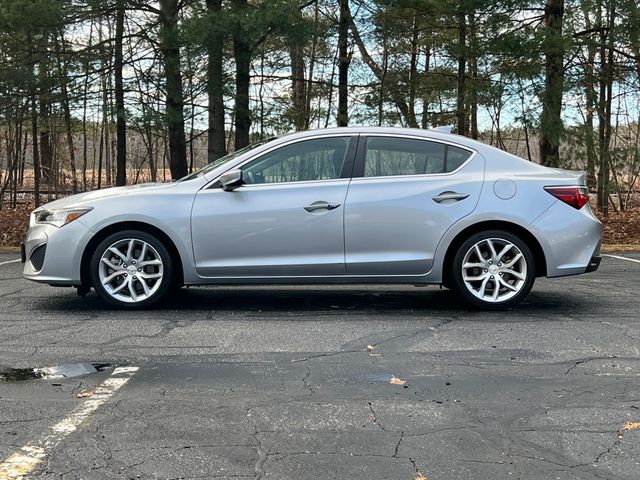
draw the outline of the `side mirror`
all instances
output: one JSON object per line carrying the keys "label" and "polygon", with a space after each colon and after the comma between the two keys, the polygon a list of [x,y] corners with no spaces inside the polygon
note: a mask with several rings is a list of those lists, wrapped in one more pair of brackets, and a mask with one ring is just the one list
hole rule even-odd
{"label": "side mirror", "polygon": [[239,187],[243,184],[243,176],[241,170],[231,170],[221,175],[219,179],[222,189],[226,191],[232,191]]}

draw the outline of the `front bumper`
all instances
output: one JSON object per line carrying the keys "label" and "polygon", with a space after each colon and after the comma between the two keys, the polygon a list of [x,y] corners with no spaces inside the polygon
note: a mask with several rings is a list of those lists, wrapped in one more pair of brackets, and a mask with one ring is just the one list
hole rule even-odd
{"label": "front bumper", "polygon": [[[25,278],[34,281],[58,286],[68,286],[79,285],[81,281],[81,260],[84,249],[89,238],[89,231],[80,221],[80,219],[59,228],[52,225],[44,224],[32,226],[28,231],[25,241],[21,244],[21,254],[24,264],[23,274]],[[33,254],[44,254],[44,258],[39,258]]]}

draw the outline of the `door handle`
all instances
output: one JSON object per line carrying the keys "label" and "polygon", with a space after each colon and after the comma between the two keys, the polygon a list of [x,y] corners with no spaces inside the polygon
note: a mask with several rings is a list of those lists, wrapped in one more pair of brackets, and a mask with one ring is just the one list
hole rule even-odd
{"label": "door handle", "polygon": [[323,201],[319,201],[311,204],[303,208],[308,212],[311,212],[322,209],[331,210],[338,208],[341,204],[331,204],[327,202]]}
{"label": "door handle", "polygon": [[431,198],[437,203],[440,203],[448,200],[459,201],[467,198],[470,194],[447,191]]}

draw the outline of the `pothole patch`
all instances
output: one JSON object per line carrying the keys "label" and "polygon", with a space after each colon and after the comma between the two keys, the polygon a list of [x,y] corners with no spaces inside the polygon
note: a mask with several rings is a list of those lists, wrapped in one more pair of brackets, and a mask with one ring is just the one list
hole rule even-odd
{"label": "pothole patch", "polygon": [[111,364],[107,363],[70,363],[68,364],[63,364],[47,367],[23,368],[8,368],[0,367],[0,382],[11,382],[42,379],[58,379],[79,377],[97,373],[115,367]]}

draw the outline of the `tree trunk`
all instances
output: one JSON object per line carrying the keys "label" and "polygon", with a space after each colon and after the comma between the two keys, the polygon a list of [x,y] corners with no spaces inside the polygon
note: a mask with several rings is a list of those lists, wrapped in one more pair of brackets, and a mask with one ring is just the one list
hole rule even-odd
{"label": "tree trunk", "polygon": [[[101,77],[102,105],[102,122],[100,128],[100,136],[98,158],[97,187],[99,190],[102,186],[102,169],[104,164],[107,173],[106,177],[107,185],[110,181],[109,177],[108,146],[109,141],[108,136],[108,97],[109,93],[108,90],[107,73],[110,60],[110,55],[105,50],[100,59],[100,66],[104,73]],[[98,41],[101,45],[103,41],[103,29],[102,20],[100,20],[98,26]]]}
{"label": "tree trunk", "polygon": [[610,161],[610,147],[612,131],[611,127],[613,74],[614,64],[614,47],[613,28],[615,24],[615,0],[609,0],[609,7],[608,30],[602,29],[600,47],[601,65],[599,110],[600,170],[598,192],[598,206],[604,215],[608,217],[609,204],[608,199],[609,195]]}
{"label": "tree trunk", "polygon": [[184,116],[184,101],[182,87],[182,75],[180,69],[180,41],[178,27],[179,0],[159,0],[160,12],[159,16],[160,24],[159,42],[164,64],[166,85],[166,121],[169,140],[169,163],[172,179],[177,179],[187,175],[187,163]]}
{"label": "tree trunk", "polygon": [[68,94],[66,83],[66,74],[65,77],[62,81],[61,88],[63,113],[69,156],[69,161],[71,170],[72,182],[72,190],[74,194],[78,192],[77,172],[76,165],[74,141],[73,137],[71,117]]}
{"label": "tree trunk", "polygon": [[[587,60],[584,69],[585,82],[584,84],[586,101],[585,124],[585,147],[587,159],[587,185],[592,191],[597,185],[595,170],[596,160],[596,154],[594,136],[594,113],[597,100],[596,84],[594,76],[594,67],[596,56],[596,46],[590,37],[587,40]],[[584,13],[586,21],[586,28],[591,30],[591,23],[589,17],[589,11],[585,8]]]}
{"label": "tree trunk", "polygon": [[477,140],[479,136],[478,125],[478,55],[476,14],[472,11],[469,15],[469,32],[470,36],[469,43],[469,51],[468,58],[470,83],[469,87],[470,119],[470,134],[472,138]]}
{"label": "tree trunk", "polygon": [[[53,166],[50,138],[49,115],[49,101],[45,92],[45,87],[43,79],[44,75],[41,74],[41,86],[39,94],[39,132],[40,154],[40,166],[42,173],[42,178],[48,187],[51,185],[53,178],[52,174]],[[41,70],[45,68],[41,62],[40,66]]]}
{"label": "tree trunk", "polygon": [[564,0],[547,0],[544,13],[545,29],[544,49],[545,55],[545,86],[543,96],[543,106],[540,130],[540,164],[557,167],[560,163],[559,154],[560,139],[563,127],[561,116],[564,75],[564,51],[562,33],[564,9]]}
{"label": "tree trunk", "polygon": [[338,103],[337,126],[348,126],[348,76],[350,60],[348,52],[348,33],[350,18],[350,14],[348,4],[348,0],[339,0],[339,14],[338,37]]}
{"label": "tree trunk", "polygon": [[64,34],[61,30],[59,37],[57,35],[54,42],[57,62],[61,99],[61,104],[62,110],[69,156],[69,161],[71,170],[72,182],[72,193],[78,193],[78,187],[76,166],[75,151],[70,110],[68,88],[67,89],[68,79],[68,73],[64,56],[65,52],[64,38]]}
{"label": "tree trunk", "polygon": [[[426,129],[429,127],[430,121],[429,115],[430,101],[429,89],[428,85],[423,85],[423,93],[422,98],[423,110],[421,122],[421,128]],[[426,80],[430,71],[431,53],[431,45],[427,44],[425,52],[425,59],[424,76]]]}
{"label": "tree trunk", "polygon": [[33,165],[34,187],[34,199],[36,208],[40,206],[40,162],[38,142],[38,119],[35,84],[33,85],[31,95],[31,117],[32,149]]}
{"label": "tree trunk", "polygon": [[[235,150],[248,146],[250,142],[251,112],[249,99],[251,51],[247,32],[241,21],[238,21],[238,25],[235,30],[233,38],[235,63],[236,63],[236,93],[234,113],[235,121]],[[247,7],[247,0],[233,0],[233,4],[235,12],[238,18],[242,18],[244,12]]]}
{"label": "tree trunk", "polygon": [[408,103],[409,115],[413,118],[415,118],[415,111],[416,91],[418,79],[417,69],[418,47],[418,38],[419,32],[417,14],[414,13],[412,21],[411,49],[410,56],[410,63],[408,83],[409,89],[409,96]]}
{"label": "tree trunk", "polygon": [[311,103],[313,95],[314,85],[313,87],[314,71],[316,60],[316,56],[319,38],[318,32],[319,20],[319,4],[318,0],[315,0],[314,5],[314,24],[313,31],[314,31],[309,62],[309,70],[307,78],[306,97],[306,103],[305,107],[306,113],[306,122],[305,129],[309,129],[311,121]]}
{"label": "tree trunk", "polygon": [[295,39],[290,39],[290,54],[292,78],[292,85],[293,115],[295,130],[297,131],[304,130],[308,122],[308,112],[306,108],[307,103],[306,98],[306,85],[305,74],[304,51],[304,45]]}
{"label": "tree trunk", "polygon": [[126,145],[126,137],[127,131],[124,98],[123,73],[123,42],[125,11],[124,0],[116,0],[116,7],[115,49],[114,54],[114,87],[116,118],[116,186],[122,186],[126,184],[126,158],[127,154]]}
{"label": "tree trunk", "polygon": [[[207,161],[210,163],[217,159],[226,155],[225,123],[223,65],[223,53],[224,37],[222,33],[217,31],[209,33],[207,40],[207,53],[208,57],[207,76],[208,110],[208,136]],[[210,15],[219,15],[221,11],[222,0],[206,0],[206,6]]]}
{"label": "tree trunk", "polygon": [[[105,76],[102,77],[102,121],[100,143],[98,174],[98,189],[102,188],[102,168],[104,165],[106,176],[105,174],[106,184],[110,186],[110,173],[109,150],[109,136],[108,99],[109,94],[107,81]],[[105,61],[103,65],[107,65]]]}
{"label": "tree trunk", "polygon": [[466,43],[466,32],[467,28],[466,21],[466,16],[462,0],[459,5],[458,20],[458,57],[457,86],[457,101],[456,105],[457,127],[457,133],[466,137],[467,133],[466,110],[465,106],[466,96]]}
{"label": "tree trunk", "polygon": [[386,83],[388,68],[388,59],[389,55],[388,48],[388,33],[385,29],[382,33],[382,71],[380,79],[380,85],[378,95],[378,126],[382,126],[385,115],[385,105]]}

